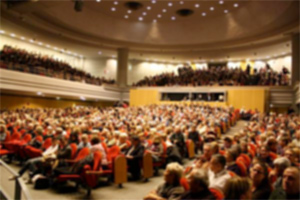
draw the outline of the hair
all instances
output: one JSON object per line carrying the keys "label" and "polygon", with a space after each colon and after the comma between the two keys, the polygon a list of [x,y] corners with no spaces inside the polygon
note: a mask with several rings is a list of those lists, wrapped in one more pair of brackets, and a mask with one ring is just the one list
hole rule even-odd
{"label": "hair", "polygon": [[179,164],[175,162],[168,164],[166,168],[166,171],[167,169],[170,173],[175,175],[175,179],[174,180],[175,184],[179,184],[184,170],[183,171],[183,167]]}
{"label": "hair", "polygon": [[224,168],[226,164],[226,159],[223,155],[219,154],[216,154],[212,156],[212,160],[214,158],[216,161],[218,163]]}
{"label": "hair", "polygon": [[276,158],[273,163],[274,163],[274,167],[276,165],[280,167],[282,169],[284,169],[290,166],[291,166],[290,160],[284,157],[278,157],[280,158]]}
{"label": "hair", "polygon": [[239,153],[236,148],[231,148],[227,150],[227,154],[228,152],[234,161],[235,161],[239,155]]}
{"label": "hair", "polygon": [[231,143],[233,142],[231,137],[227,136],[224,138],[224,141]]}
{"label": "hair", "polygon": [[91,144],[94,145],[100,143],[100,140],[98,136],[93,136],[91,140]]}
{"label": "hair", "polygon": [[262,186],[271,188],[271,187],[268,176],[268,169],[267,164],[266,164],[263,162],[259,160],[258,161],[254,163],[252,167],[253,167],[257,164],[259,164],[263,169],[264,178],[261,182],[260,185],[262,185]]}
{"label": "hair", "polygon": [[224,193],[225,199],[240,199],[242,195],[248,192],[251,188],[251,182],[249,178],[244,178],[236,176],[226,181],[226,183],[224,189]]}
{"label": "hair", "polygon": [[189,177],[193,177],[194,181],[198,184],[205,189],[207,189],[209,186],[209,181],[207,172],[203,169],[198,169],[196,170],[191,173]]}
{"label": "hair", "polygon": [[211,142],[210,145],[210,147],[213,152],[215,149],[218,154],[219,150],[219,144],[216,142]]}

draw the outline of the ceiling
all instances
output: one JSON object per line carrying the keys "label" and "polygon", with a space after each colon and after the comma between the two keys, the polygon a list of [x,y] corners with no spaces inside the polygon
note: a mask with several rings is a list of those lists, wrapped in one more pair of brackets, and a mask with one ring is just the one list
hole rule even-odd
{"label": "ceiling", "polygon": [[[148,0],[134,1],[141,4],[141,8],[135,10],[124,5],[130,1],[126,0],[102,0],[84,1],[80,13],[74,10],[75,2],[70,0],[64,1],[35,1],[20,2],[9,6],[1,3],[1,29],[10,32],[45,43],[75,52],[88,58],[96,58],[100,56],[115,56],[117,48],[129,48],[131,59],[185,60],[217,59],[234,58],[251,58],[255,59],[283,54],[283,52],[290,53],[290,42],[291,34],[299,31],[299,1],[225,1],[179,1],[174,0],[170,1],[161,0],[152,1]],[[184,17],[177,14],[179,9],[189,9],[194,13]]]}

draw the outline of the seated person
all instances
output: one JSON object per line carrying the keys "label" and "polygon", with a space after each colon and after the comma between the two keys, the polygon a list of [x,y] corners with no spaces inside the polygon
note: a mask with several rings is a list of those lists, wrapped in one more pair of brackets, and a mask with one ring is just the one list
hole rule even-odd
{"label": "seated person", "polygon": [[119,137],[119,139],[118,143],[117,143],[119,147],[121,152],[123,153],[127,152],[130,147],[130,142],[128,140],[128,135],[125,133],[121,133]]}
{"label": "seated person", "polygon": [[[54,158],[56,153],[57,153],[59,146],[59,142],[58,138],[53,138],[52,143],[52,144],[48,149],[44,151],[41,157],[34,158],[27,160],[18,173],[18,177],[22,177],[21,176],[28,170],[29,170],[29,176],[28,183],[30,183],[33,176],[38,173],[43,173],[43,163],[44,163],[49,159],[50,159]],[[17,178],[17,177],[13,176],[14,177],[10,177],[9,180],[13,180]]]}
{"label": "seated person", "polygon": [[282,187],[280,188],[276,188],[276,190],[273,190],[273,191],[269,199],[273,200],[278,199],[299,199],[300,195],[300,173],[298,168],[296,167],[289,167],[284,170],[282,182]]}
{"label": "seated person", "polygon": [[182,166],[177,163],[171,163],[169,164],[168,164],[164,173],[164,178],[165,182],[163,184],[159,185],[157,189],[151,192],[145,197],[144,196],[144,200],[174,200],[180,198],[180,196],[184,193],[184,189],[180,184],[180,180],[182,176],[183,170]]}
{"label": "seated person", "polygon": [[208,200],[213,200],[215,199],[214,195],[210,192],[209,187],[208,189],[209,183],[208,176],[206,171],[202,169],[196,169],[198,170],[193,170],[189,176],[188,175],[188,180],[190,188],[190,190],[184,193],[179,199],[184,200],[199,200],[203,199]]}
{"label": "seated person", "polygon": [[82,134],[81,138],[81,142],[79,144],[77,148],[78,149],[78,153],[82,148],[86,147],[90,149],[91,147],[91,145],[89,141],[88,140],[88,135],[86,134]]}
{"label": "seated person", "polygon": [[153,162],[159,162],[160,160],[161,155],[162,157],[163,151],[163,145],[161,144],[161,140],[160,136],[155,136],[153,142],[153,143],[148,150],[148,152],[150,152],[152,156],[153,160]]}
{"label": "seated person", "polygon": [[98,135],[96,135],[92,137],[91,142],[91,153],[94,153],[96,151],[100,151],[101,153],[101,164],[105,166],[106,165],[108,164],[107,155],[104,148],[101,143],[100,140],[100,139]]}
{"label": "seated person", "polygon": [[140,179],[141,172],[140,161],[142,160],[144,152],[144,146],[142,145],[138,136],[133,136],[132,139],[132,145],[130,149],[126,152],[127,163],[129,167],[129,172],[131,173],[132,177],[133,180],[137,180]]}
{"label": "seated person", "polygon": [[251,189],[251,185],[252,187],[251,181],[247,178],[243,178],[236,176],[237,177],[233,177],[227,181],[225,185],[224,192],[225,200],[230,200],[247,199],[251,199],[252,194]]}
{"label": "seated person", "polygon": [[223,145],[224,143],[223,150],[225,150],[230,149],[233,144],[233,140],[230,136],[226,136],[223,141],[224,142]]}
{"label": "seated person", "polygon": [[214,188],[218,189],[223,190],[225,185],[226,181],[231,178],[231,177],[228,172],[225,168],[226,164],[226,159],[223,155],[217,154],[215,155],[213,155],[210,161],[210,168],[208,172],[209,180],[210,185],[209,186],[210,188]]}
{"label": "seated person", "polygon": [[0,144],[1,144],[6,141],[7,135],[7,130],[5,125],[3,124],[1,124],[0,127]]}
{"label": "seated person", "polygon": [[283,174],[284,170],[291,165],[290,161],[287,158],[283,157],[279,157],[274,160],[274,170],[272,170],[269,175],[270,182],[274,176],[276,179],[276,180],[273,185],[273,189],[280,188],[282,184]]}
{"label": "seated person", "polygon": [[179,126],[178,125],[175,129],[175,132],[170,136],[170,140],[172,143],[173,144],[177,146],[179,151],[181,155],[182,156],[184,157],[185,156],[186,148],[185,144],[184,135],[183,135]]}
{"label": "seated person", "polygon": [[253,184],[252,189],[252,199],[268,199],[270,195],[271,191],[271,186],[268,177],[268,169],[266,164],[260,161],[256,161],[253,165],[250,170],[250,177],[252,181]]}
{"label": "seated person", "polygon": [[270,151],[268,146],[264,145],[260,147],[259,150],[259,154],[258,158],[267,164],[268,164],[268,166],[272,168],[273,166],[273,161],[269,155],[270,155]]}
{"label": "seated person", "polygon": [[240,169],[236,163],[236,160],[238,156],[238,150],[237,152],[236,148],[232,148],[228,150],[227,150],[225,154],[226,160],[226,169],[233,172],[237,175],[241,176],[241,173]]}
{"label": "seated person", "polygon": [[290,160],[291,164],[291,166],[295,166],[296,167],[298,166],[297,161],[297,157],[295,151],[291,148],[287,148],[284,152],[284,157],[288,158]]}

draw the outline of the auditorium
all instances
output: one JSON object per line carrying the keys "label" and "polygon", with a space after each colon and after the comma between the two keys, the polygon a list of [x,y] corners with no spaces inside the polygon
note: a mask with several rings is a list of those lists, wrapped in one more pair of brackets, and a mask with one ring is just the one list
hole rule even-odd
{"label": "auditorium", "polygon": [[0,200],[71,200],[75,199],[138,200],[266,200],[300,199],[300,36],[300,0],[295,0],[2,0],[0,16]]}

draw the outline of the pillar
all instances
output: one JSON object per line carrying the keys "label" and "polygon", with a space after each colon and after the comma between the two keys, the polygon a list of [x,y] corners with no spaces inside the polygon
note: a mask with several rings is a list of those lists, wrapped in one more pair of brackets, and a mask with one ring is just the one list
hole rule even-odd
{"label": "pillar", "polygon": [[299,33],[292,35],[292,68],[291,72],[292,76],[292,86],[300,80],[299,78],[300,74],[299,74],[300,72],[299,67],[300,69],[299,60]]}
{"label": "pillar", "polygon": [[120,48],[116,51],[118,51],[118,55],[117,70],[117,84],[120,88],[124,88],[127,87],[127,83],[128,63],[128,54],[129,50],[125,48]]}

